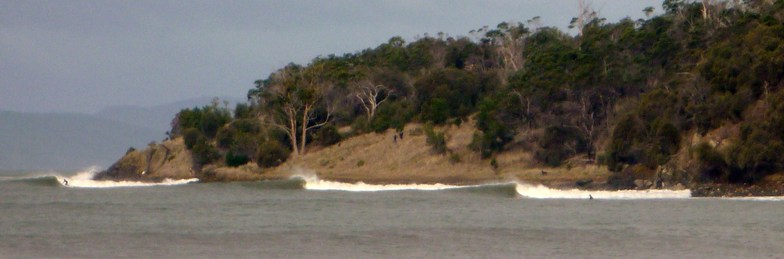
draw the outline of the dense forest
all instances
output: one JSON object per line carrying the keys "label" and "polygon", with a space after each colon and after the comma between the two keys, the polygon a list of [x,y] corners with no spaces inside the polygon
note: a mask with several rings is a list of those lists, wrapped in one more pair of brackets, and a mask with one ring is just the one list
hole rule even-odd
{"label": "dense forest", "polygon": [[[784,51],[784,0],[704,1],[664,0],[662,14],[651,17],[654,7],[644,9],[648,19],[608,22],[587,6],[571,21],[571,35],[557,28],[541,26],[538,16],[524,22],[506,22],[470,31],[468,36],[426,35],[409,42],[398,36],[379,46],[354,53],[316,57],[308,65],[289,64],[261,80],[248,92],[248,101],[231,109],[217,104],[180,111],[172,124],[171,137],[183,136],[188,149],[194,153],[198,163],[236,166],[254,162],[263,168],[276,166],[289,159],[297,159],[312,145],[329,146],[355,134],[402,129],[405,124],[415,122],[433,126],[471,122],[475,132],[470,148],[486,159],[511,149],[528,149],[543,166],[558,166],[574,156],[606,166],[620,178],[652,171],[675,160],[676,154],[686,155],[696,180],[716,182],[754,182],[784,169]],[[702,142],[684,145],[693,135],[726,134],[727,143]]]}

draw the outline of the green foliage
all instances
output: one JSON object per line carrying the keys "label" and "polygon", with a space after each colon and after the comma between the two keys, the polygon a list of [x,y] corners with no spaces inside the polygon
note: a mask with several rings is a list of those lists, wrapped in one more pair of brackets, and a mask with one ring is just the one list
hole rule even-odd
{"label": "green foliage", "polygon": [[250,159],[247,155],[241,154],[236,154],[232,151],[228,151],[227,153],[226,151],[225,157],[226,165],[231,167],[235,167],[247,164],[250,160]]}
{"label": "green foliage", "polygon": [[286,161],[291,151],[276,141],[267,141],[262,143],[258,146],[256,156],[255,154],[256,162],[260,168],[265,168],[274,167],[279,165]]}
{"label": "green foliage", "polygon": [[207,142],[206,138],[200,138],[195,144],[191,150],[194,156],[197,163],[201,165],[205,165],[213,162],[219,159],[220,155],[217,149],[208,142]]}
{"label": "green foliage", "polygon": [[584,152],[587,148],[586,141],[581,135],[571,128],[555,126],[551,126],[546,129],[543,137],[539,144],[540,144],[541,149],[535,153],[535,158],[549,166],[559,166],[566,159],[580,152]]}
{"label": "green foliage", "polygon": [[411,120],[411,111],[410,102],[405,100],[390,102],[380,106],[369,126],[372,131],[379,133],[383,132],[390,128],[397,129],[402,129],[406,123]]}
{"label": "green foliage", "polygon": [[450,153],[449,158],[450,163],[452,164],[456,164],[461,162],[461,158],[459,154],[455,153]]}
{"label": "green foliage", "polygon": [[474,151],[478,151],[483,159],[489,158],[495,152],[499,152],[503,150],[504,146],[512,140],[514,135],[507,125],[511,123],[505,117],[504,111],[499,107],[501,102],[499,102],[500,96],[492,97],[488,96],[480,103],[477,118],[476,127],[479,131],[474,134],[472,141],[469,147]]}
{"label": "green foliage", "polygon": [[255,117],[254,114],[253,109],[250,105],[242,103],[238,103],[235,107],[234,112],[234,119],[246,119]]}
{"label": "green foliage", "polygon": [[200,131],[194,128],[188,128],[183,131],[184,141],[185,144],[187,149],[193,149],[193,148],[200,140],[201,142],[203,138],[205,138]]}
{"label": "green foliage", "polygon": [[664,117],[658,118],[652,121],[647,121],[635,115],[627,115],[618,122],[613,130],[606,160],[609,169],[615,171],[619,171],[623,164],[633,165],[641,163],[649,168],[654,168],[669,161],[671,156],[679,151],[681,135],[680,132],[672,123],[665,121]]}
{"label": "green foliage", "polygon": [[470,114],[480,99],[482,94],[494,86],[482,84],[479,77],[476,75],[462,70],[451,68],[439,69],[424,75],[415,82],[414,86],[417,93],[417,106],[423,121],[430,122],[437,124],[442,124],[452,117],[463,117]]}
{"label": "green foliage", "polygon": [[219,107],[215,104],[211,106],[206,106],[201,108],[197,107],[192,109],[182,109],[177,115],[171,133],[178,134],[180,129],[184,129],[193,128],[198,130],[205,136],[209,138],[214,138],[219,128],[230,121],[231,121],[231,114],[227,109]]}
{"label": "green foliage", "polygon": [[315,140],[323,146],[329,146],[340,142],[342,137],[335,126],[331,125],[327,125],[320,128],[316,133]]}
{"label": "green foliage", "polygon": [[224,127],[220,129],[219,129],[216,135],[216,142],[218,147],[220,148],[224,148],[225,149],[231,147],[235,142],[235,140],[236,130],[230,127]]}
{"label": "green foliage", "polygon": [[446,146],[446,137],[444,133],[434,130],[433,125],[428,124],[423,127],[426,138],[426,143],[431,146],[432,150],[436,153],[441,154],[445,154],[448,150]]}

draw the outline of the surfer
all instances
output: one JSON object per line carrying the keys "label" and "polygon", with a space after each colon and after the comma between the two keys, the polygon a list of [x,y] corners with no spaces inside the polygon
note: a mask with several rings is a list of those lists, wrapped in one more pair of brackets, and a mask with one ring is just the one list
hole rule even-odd
{"label": "surfer", "polygon": [[594,199],[590,193],[589,196],[589,200],[590,200]]}
{"label": "surfer", "polygon": [[63,182],[65,186],[68,186],[68,182],[67,179],[63,179]]}

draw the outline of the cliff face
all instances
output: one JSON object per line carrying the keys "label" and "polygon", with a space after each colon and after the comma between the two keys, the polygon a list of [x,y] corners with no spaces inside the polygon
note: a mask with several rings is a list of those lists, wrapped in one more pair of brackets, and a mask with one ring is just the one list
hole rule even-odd
{"label": "cliff face", "polygon": [[147,149],[141,150],[131,150],[105,171],[98,173],[94,178],[95,180],[136,181],[161,181],[164,179],[185,179],[196,178],[195,162],[190,152],[186,148],[182,138],[179,138],[158,144],[150,145]]}

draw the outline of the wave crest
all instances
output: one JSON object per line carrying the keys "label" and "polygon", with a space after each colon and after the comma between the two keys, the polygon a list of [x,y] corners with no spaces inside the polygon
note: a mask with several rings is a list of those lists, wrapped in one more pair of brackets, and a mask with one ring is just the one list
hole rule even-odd
{"label": "wave crest", "polygon": [[180,185],[196,182],[199,180],[195,178],[178,180],[165,179],[161,182],[120,181],[101,181],[93,180],[94,175],[99,172],[99,167],[92,167],[84,171],[79,172],[72,176],[64,176],[60,174],[54,173],[38,175],[24,176],[4,179],[4,181],[24,182],[34,184],[50,186],[58,186],[72,188],[106,188],[129,187],[167,186]]}
{"label": "wave crest", "polygon": [[471,187],[473,186],[464,186],[441,184],[368,184],[363,182],[351,183],[328,181],[320,179],[314,175],[294,175],[292,179],[300,179],[304,181],[304,189],[308,190],[331,191],[371,192],[384,191],[420,190],[421,191],[432,191],[462,188]]}
{"label": "wave crest", "polygon": [[607,191],[600,190],[594,191],[574,189],[567,190],[555,189],[540,185],[534,185],[522,183],[518,183],[516,188],[517,192],[520,196],[525,198],[546,199],[588,199],[592,197],[594,199],[674,199],[691,198],[691,190],[629,190]]}

